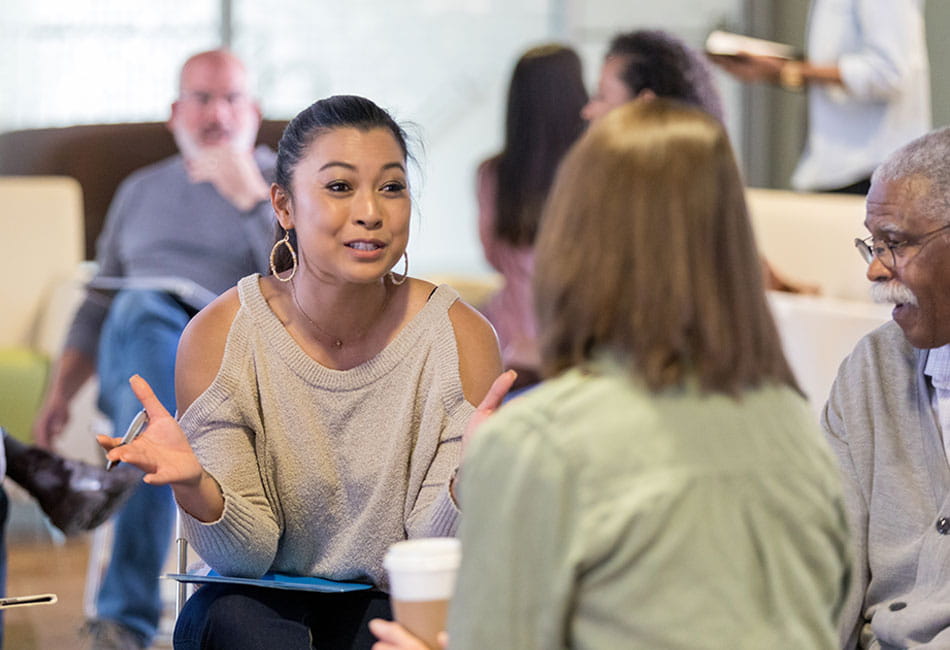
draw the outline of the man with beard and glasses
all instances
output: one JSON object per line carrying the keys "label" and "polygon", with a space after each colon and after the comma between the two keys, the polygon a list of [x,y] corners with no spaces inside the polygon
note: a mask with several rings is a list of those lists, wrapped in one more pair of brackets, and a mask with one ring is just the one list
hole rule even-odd
{"label": "man with beard and glasses", "polygon": [[871,236],[854,242],[867,263],[875,301],[894,303],[893,320],[865,337],[841,366],[821,420],[840,463],[856,553],[855,574],[851,594],[842,614],[841,639],[843,648],[950,648],[950,385],[950,129],[944,128],[918,138],[894,153],[874,172],[868,197],[865,225]]}
{"label": "man with beard and glasses", "polygon": [[[136,372],[147,379],[166,408],[175,413],[174,376],[175,355],[180,334],[198,308],[251,272],[267,273],[269,251],[273,242],[274,218],[268,195],[275,162],[274,151],[253,147],[261,120],[259,106],[249,94],[247,75],[242,62],[230,52],[216,49],[190,57],[182,67],[178,97],[172,106],[168,124],[181,153],[135,172],[118,189],[97,244],[98,273],[90,285],[108,290],[91,289],[74,319],[34,430],[38,445],[48,447],[61,432],[68,416],[68,405],[86,379],[97,373],[100,386],[99,405],[120,436],[141,408],[127,382]],[[158,578],[168,552],[176,510],[170,487],[144,484],[137,469],[131,480],[140,484],[117,516],[111,560],[97,597],[97,619],[88,626],[95,648],[138,648],[150,645],[162,612]]]}

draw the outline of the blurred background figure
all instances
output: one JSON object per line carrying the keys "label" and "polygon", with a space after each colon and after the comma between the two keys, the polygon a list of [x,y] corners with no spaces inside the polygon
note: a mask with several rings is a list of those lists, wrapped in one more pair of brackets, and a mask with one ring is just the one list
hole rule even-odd
{"label": "blurred background figure", "polygon": [[[33,429],[38,445],[49,448],[67,424],[70,404],[85,381],[94,374],[99,378],[99,408],[108,416],[116,436],[121,434],[141,408],[127,382],[137,372],[150,381],[164,406],[175,413],[174,368],[179,337],[198,307],[162,287],[149,287],[150,281],[172,278],[215,297],[249,272],[266,271],[275,222],[268,195],[275,159],[273,150],[253,147],[262,116],[251,93],[244,63],[227,50],[212,50],[191,56],[182,67],[178,92],[167,124],[181,153],[134,172],[118,189],[97,244],[98,277],[117,281],[122,290],[106,293],[90,291],[75,316]],[[170,546],[176,507],[169,487],[144,484],[138,470],[128,480],[137,487],[116,517],[111,557],[96,600],[97,619],[87,625],[93,650],[118,648],[134,650],[150,646],[162,613],[158,580]]]}
{"label": "blurred background figure", "polygon": [[[706,62],[699,54],[676,37],[661,30],[639,30],[616,35],[611,42],[600,72],[597,92],[583,108],[582,115],[586,120],[596,121],[615,108],[637,98],[665,97],[698,107],[722,122],[723,118],[722,101]],[[762,269],[767,289],[800,293],[816,293],[817,289],[779,276],[763,257]]]}
{"label": "blurred background figure", "polygon": [[[760,647],[832,648],[837,642],[836,619],[846,595],[850,566],[842,491],[832,457],[789,369],[766,301],[740,175],[723,125],[705,112],[671,100],[634,100],[597,121],[565,157],[546,207],[537,246],[535,283],[544,383],[506,405],[474,434],[460,473],[462,565],[448,618],[451,650],[483,648],[691,648]],[[400,626],[375,620],[371,626],[382,640],[376,650],[417,647]]]}
{"label": "blurred background figure", "polygon": [[811,6],[806,37],[806,60],[800,61],[744,53],[738,56],[712,58],[740,81],[777,83],[790,90],[808,89],[808,122],[806,146],[791,180],[794,189],[867,194],[872,171],[892,151],[930,130],[931,112],[929,67],[925,33],[923,0],[815,0]]}
{"label": "blurred background figure", "polygon": [[701,108],[722,122],[723,116],[722,102],[707,65],[701,56],[676,37],[662,30],[640,30],[616,35],[609,45],[600,74],[597,91],[583,110],[583,117],[590,122],[598,119],[614,108],[640,96],[651,96],[672,98]]}
{"label": "blurred background figure", "polygon": [[533,261],[533,247],[542,208],[562,156],[584,129],[580,111],[587,101],[580,59],[574,50],[556,43],[529,49],[518,60],[510,81],[507,104],[504,147],[499,154],[481,163],[478,169],[477,186],[479,233],[486,259],[504,277],[504,285],[482,309],[498,333],[505,367],[518,370],[517,388],[538,382],[537,332],[531,286]]}

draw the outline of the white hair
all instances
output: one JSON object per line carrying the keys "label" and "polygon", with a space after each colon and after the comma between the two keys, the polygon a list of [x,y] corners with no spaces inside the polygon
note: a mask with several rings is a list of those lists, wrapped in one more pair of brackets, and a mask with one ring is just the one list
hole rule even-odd
{"label": "white hair", "polygon": [[926,194],[919,197],[920,201],[919,205],[924,216],[945,223],[950,223],[950,127],[944,127],[928,133],[908,143],[890,155],[873,173],[871,183],[896,182],[911,179],[922,179],[930,182]]}
{"label": "white hair", "polygon": [[887,281],[877,281],[872,284],[870,288],[870,295],[873,301],[877,303],[892,304],[908,304],[916,306],[918,302],[916,297],[908,287],[899,281],[893,280]]}

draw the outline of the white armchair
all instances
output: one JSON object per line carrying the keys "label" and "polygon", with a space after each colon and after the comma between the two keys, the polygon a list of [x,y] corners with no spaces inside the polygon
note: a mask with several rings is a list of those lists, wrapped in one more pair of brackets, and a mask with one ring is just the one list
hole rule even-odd
{"label": "white armchair", "polygon": [[[83,221],[81,188],[73,178],[54,176],[0,176],[0,302],[2,309],[0,320],[0,423],[19,439],[29,441],[32,422],[43,395],[51,366],[60,352],[65,334],[82,294],[83,274]],[[93,404],[94,386],[87,386],[75,406],[70,430],[88,433],[95,410]],[[63,438],[64,454],[87,458],[96,451],[90,435],[71,435],[68,429]]]}
{"label": "white armchair", "polygon": [[0,420],[12,434],[21,439],[28,440],[31,422],[44,390],[48,368],[61,342],[61,334],[48,317],[53,310],[53,297],[59,287],[71,278],[81,260],[82,234],[81,191],[77,182],[66,177],[0,177],[0,282],[2,289],[3,315],[0,322]]}

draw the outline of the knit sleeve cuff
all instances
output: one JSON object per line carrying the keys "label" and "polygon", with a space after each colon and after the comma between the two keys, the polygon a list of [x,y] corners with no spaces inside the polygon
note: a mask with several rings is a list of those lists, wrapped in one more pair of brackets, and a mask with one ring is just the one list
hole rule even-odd
{"label": "knit sleeve cuff", "polygon": [[432,504],[431,509],[431,515],[429,531],[429,536],[444,537],[454,537],[457,532],[460,514],[460,511],[449,492],[448,482],[446,486]]}
{"label": "knit sleeve cuff", "polygon": [[201,522],[180,508],[182,525],[185,537],[209,566],[222,575],[245,577],[260,577],[270,568],[276,555],[278,534],[276,523],[261,517],[260,511],[244,500],[225,492],[225,507],[220,518],[213,522]]}

